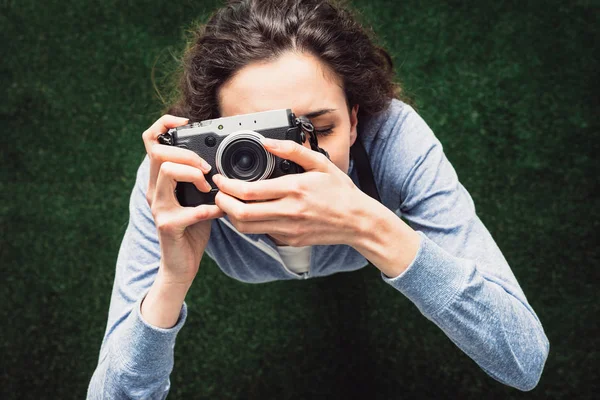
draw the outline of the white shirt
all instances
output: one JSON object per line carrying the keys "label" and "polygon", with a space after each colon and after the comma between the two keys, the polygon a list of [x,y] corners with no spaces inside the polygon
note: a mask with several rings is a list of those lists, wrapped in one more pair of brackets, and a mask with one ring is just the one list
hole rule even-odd
{"label": "white shirt", "polygon": [[278,251],[282,258],[287,268],[296,273],[303,273],[308,271],[310,264],[311,246],[296,247],[288,246],[277,246]]}

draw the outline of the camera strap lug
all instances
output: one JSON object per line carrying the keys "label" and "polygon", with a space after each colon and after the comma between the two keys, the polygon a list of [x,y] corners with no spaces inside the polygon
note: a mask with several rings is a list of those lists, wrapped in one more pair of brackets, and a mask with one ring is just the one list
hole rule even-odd
{"label": "camera strap lug", "polygon": [[295,121],[301,128],[301,138],[303,143],[305,142],[307,137],[312,150],[319,152],[323,154],[329,159],[331,159],[327,151],[319,147],[318,142],[317,136],[314,132],[314,126],[308,118],[304,116],[298,116]]}
{"label": "camera strap lug", "polygon": [[170,131],[170,129],[168,132],[160,134],[157,138],[158,142],[161,144],[170,145],[174,145],[173,141],[173,137]]}

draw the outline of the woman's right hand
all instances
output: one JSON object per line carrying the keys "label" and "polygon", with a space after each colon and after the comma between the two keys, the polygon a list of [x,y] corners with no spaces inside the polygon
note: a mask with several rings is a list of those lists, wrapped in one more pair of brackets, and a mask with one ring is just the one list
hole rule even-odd
{"label": "woman's right hand", "polygon": [[157,137],[169,129],[186,124],[188,119],[165,114],[143,133],[142,137],[150,162],[150,175],[146,198],[150,206],[158,234],[161,252],[160,272],[165,280],[172,283],[191,284],[198,271],[202,255],[209,239],[212,219],[221,217],[225,214],[218,206],[205,204],[194,207],[184,207],[180,205],[175,195],[176,182],[191,182],[202,192],[210,192],[210,186],[204,176],[210,169],[210,165],[193,151],[179,147],[160,144]]}

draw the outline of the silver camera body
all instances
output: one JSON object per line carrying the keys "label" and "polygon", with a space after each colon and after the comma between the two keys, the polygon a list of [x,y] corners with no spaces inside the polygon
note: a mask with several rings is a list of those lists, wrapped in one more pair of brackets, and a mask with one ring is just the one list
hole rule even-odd
{"label": "silver camera body", "polygon": [[176,196],[181,206],[196,206],[202,204],[214,204],[214,199],[218,189],[211,179],[214,174],[219,173],[229,178],[247,181],[254,181],[274,178],[285,175],[304,172],[303,168],[291,161],[280,158],[268,152],[260,141],[261,137],[283,140],[292,140],[300,144],[306,141],[305,130],[311,126],[309,121],[295,116],[291,109],[280,109],[195,122],[169,130],[158,137],[159,143],[188,149],[195,152],[213,167],[204,177],[213,188],[209,193],[200,192],[191,182],[178,182],[176,188]]}

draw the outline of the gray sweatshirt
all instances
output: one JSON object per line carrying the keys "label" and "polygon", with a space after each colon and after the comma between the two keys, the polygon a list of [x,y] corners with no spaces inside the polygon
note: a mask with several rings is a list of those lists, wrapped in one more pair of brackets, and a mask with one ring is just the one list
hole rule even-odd
{"label": "gray sweatshirt", "polygon": [[[549,343],[539,319],[527,300],[503,255],[489,232],[478,217],[471,196],[460,182],[454,169],[444,154],[442,145],[428,126],[412,107],[394,98],[386,110],[376,116],[359,119],[358,132],[368,154],[382,203],[405,220],[422,238],[416,257],[405,271],[395,278],[381,273],[381,279],[412,301],[422,314],[436,325],[489,375],[502,383],[525,391],[533,389],[539,381],[549,350]],[[164,329],[153,326],[144,320],[140,312],[141,302],[153,283],[160,264],[160,249],[155,225],[145,196],[149,178],[149,160],[147,155],[139,167],[129,204],[130,219],[119,251],[106,329],[101,345],[98,364],[89,383],[87,399],[165,399],[169,390],[176,336],[186,322],[187,304],[183,304],[178,322],[172,328]],[[311,247],[310,266],[307,272],[299,274],[286,268],[274,243],[264,234],[241,234],[225,217],[213,221],[206,252],[226,275],[243,282],[256,283],[326,276],[338,272],[356,270],[368,265],[364,257],[349,245],[316,245]],[[354,163],[350,160],[349,176],[360,187]]]}

